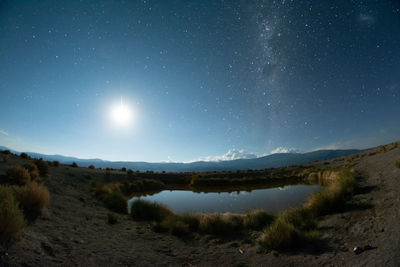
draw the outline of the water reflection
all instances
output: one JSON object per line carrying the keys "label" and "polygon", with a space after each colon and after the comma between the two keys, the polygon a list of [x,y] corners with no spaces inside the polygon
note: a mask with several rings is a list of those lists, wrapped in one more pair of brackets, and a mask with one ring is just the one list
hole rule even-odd
{"label": "water reflection", "polygon": [[271,213],[276,213],[282,210],[301,205],[311,193],[321,188],[321,185],[290,185],[288,186],[264,189],[256,189],[251,191],[215,192],[195,192],[188,190],[166,190],[147,196],[134,197],[128,201],[128,209],[130,210],[131,203],[138,198],[163,204],[167,206],[174,211],[178,213],[197,212],[222,212],[243,213],[249,210],[256,209],[263,209]]}

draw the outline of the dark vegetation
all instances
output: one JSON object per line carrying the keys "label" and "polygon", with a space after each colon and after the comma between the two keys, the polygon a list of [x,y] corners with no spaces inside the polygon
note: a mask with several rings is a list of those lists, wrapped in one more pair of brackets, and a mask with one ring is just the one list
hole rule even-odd
{"label": "dark vegetation", "polygon": [[[48,190],[44,185],[40,184],[40,178],[49,175],[50,171],[48,163],[42,160],[27,161],[24,165],[11,166],[6,169],[6,184],[0,185],[0,244],[7,245],[11,242],[16,240],[26,226],[26,221],[34,220],[36,216],[40,214],[44,208],[48,207],[50,199],[50,195]],[[22,154],[20,156],[24,159],[29,160],[30,158]],[[12,154],[6,153],[7,156]]]}
{"label": "dark vegetation", "polygon": [[0,241],[3,245],[7,245],[8,243],[17,239],[24,228],[25,228],[26,224],[23,213],[19,206],[19,204],[15,198],[12,188],[9,186],[0,185],[0,190]]}
{"label": "dark vegetation", "polygon": [[77,168],[78,166],[79,165],[75,162],[72,162],[71,167]]}

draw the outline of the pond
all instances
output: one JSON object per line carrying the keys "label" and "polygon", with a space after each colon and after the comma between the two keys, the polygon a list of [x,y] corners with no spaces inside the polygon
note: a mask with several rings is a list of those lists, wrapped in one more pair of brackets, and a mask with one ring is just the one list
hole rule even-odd
{"label": "pond", "polygon": [[176,213],[203,212],[207,213],[212,212],[221,212],[244,213],[250,210],[257,209],[261,209],[274,214],[280,211],[293,207],[298,206],[305,202],[310,194],[321,188],[321,185],[290,185],[288,186],[264,189],[258,189],[250,191],[220,192],[214,192],[200,193],[187,190],[165,190],[155,194],[138,197],[134,197],[128,201],[128,209],[130,213],[131,202],[139,198],[143,200],[156,202],[167,206]]}

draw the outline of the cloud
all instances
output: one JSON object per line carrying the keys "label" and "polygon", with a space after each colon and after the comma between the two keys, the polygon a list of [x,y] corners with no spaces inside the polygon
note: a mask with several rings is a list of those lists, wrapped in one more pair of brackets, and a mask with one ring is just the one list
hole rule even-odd
{"label": "cloud", "polygon": [[246,152],[246,151],[242,149],[240,150],[235,149],[231,149],[226,153],[222,155],[216,156],[209,156],[200,158],[193,161],[225,161],[229,160],[246,159],[251,159],[259,157],[264,155],[258,155],[254,153],[250,152]]}
{"label": "cloud", "polygon": [[0,129],[0,134],[2,134],[8,136],[9,135],[8,132],[7,132],[4,130]]}
{"label": "cloud", "polygon": [[270,154],[283,153],[296,153],[300,152],[298,150],[293,148],[278,147],[273,150],[272,150]]}

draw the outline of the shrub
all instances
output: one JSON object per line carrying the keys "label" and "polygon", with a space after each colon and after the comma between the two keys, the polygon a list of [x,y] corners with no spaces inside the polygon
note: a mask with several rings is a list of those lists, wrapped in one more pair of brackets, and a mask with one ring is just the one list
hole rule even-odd
{"label": "shrub", "polygon": [[88,168],[90,169],[94,169],[96,167],[93,165],[89,165]]}
{"label": "shrub", "polygon": [[28,163],[27,163],[23,166],[27,171],[28,169],[28,171],[30,175],[30,180],[33,181],[37,180],[39,176],[39,170],[36,164],[34,164],[30,162]]}
{"label": "shrub", "polygon": [[21,205],[25,213],[30,216],[35,216],[40,214],[44,208],[49,206],[50,196],[48,189],[45,186],[37,184],[36,182],[32,182],[21,187],[17,187],[14,189],[16,194],[17,199]]}
{"label": "shrub", "polygon": [[123,168],[122,166],[121,171],[125,172],[127,170],[124,166]]}
{"label": "shrub", "polygon": [[54,167],[58,167],[60,163],[58,162],[60,161],[53,161],[52,164]]}
{"label": "shrub", "polygon": [[133,174],[133,170],[129,169],[127,171],[127,175],[132,176]]}
{"label": "shrub", "polygon": [[0,219],[1,217],[0,224],[0,242],[4,244],[17,239],[19,235],[22,231],[26,225],[23,214],[14,196],[11,188],[7,186],[0,186]]}
{"label": "shrub", "polygon": [[72,162],[71,167],[77,168],[78,166],[79,165],[75,162]]}
{"label": "shrub", "polygon": [[263,210],[254,210],[246,213],[243,219],[243,225],[245,229],[249,229],[258,230],[263,228],[267,225],[268,225],[273,221],[274,217]]}
{"label": "shrub", "polygon": [[107,220],[108,224],[112,225],[118,223],[118,220],[116,215],[112,213],[108,213],[107,218]]}
{"label": "shrub", "polygon": [[50,168],[47,162],[40,159],[39,160],[35,160],[34,163],[38,167],[40,175],[42,176],[46,176],[50,174]]}
{"label": "shrub", "polygon": [[25,159],[29,159],[29,157],[27,153],[22,152],[20,155],[20,157]]}
{"label": "shrub", "polygon": [[116,190],[109,193],[104,194],[101,200],[102,200],[106,207],[111,210],[118,213],[125,214],[127,213],[127,200],[125,196],[119,191]]}
{"label": "shrub", "polygon": [[169,216],[173,215],[172,211],[165,206],[154,202],[144,201],[146,200],[144,200],[139,199],[132,202],[130,212],[132,218],[136,220],[144,220],[155,221],[159,222],[166,218],[168,216]]}
{"label": "shrub", "polygon": [[30,176],[29,171],[21,166],[12,166],[14,167],[10,167],[6,170],[6,174],[11,182],[14,183],[21,185],[28,183],[31,181],[31,177]]}

